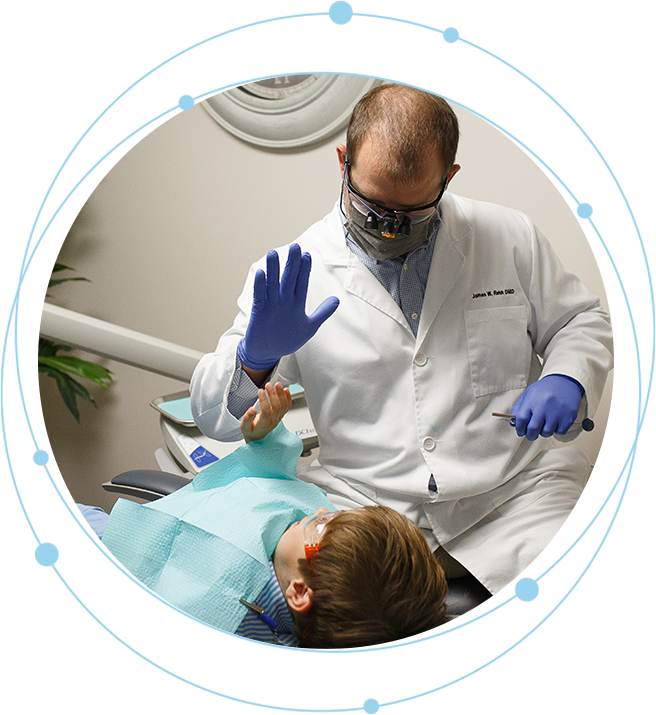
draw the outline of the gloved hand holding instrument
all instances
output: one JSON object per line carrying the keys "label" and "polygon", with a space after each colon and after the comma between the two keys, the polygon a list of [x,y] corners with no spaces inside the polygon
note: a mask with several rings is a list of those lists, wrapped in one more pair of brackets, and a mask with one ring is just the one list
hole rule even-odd
{"label": "gloved hand holding instrument", "polygon": [[575,424],[580,424],[584,431],[591,431],[594,427],[593,421],[587,418],[579,423],[575,423],[584,393],[582,386],[574,379],[564,375],[554,374],[545,377],[529,385],[516,401],[511,410],[511,414],[493,413],[493,416],[508,418],[516,429],[517,435],[533,442],[538,436],[549,437],[555,434],[563,435]]}
{"label": "gloved hand holding instrument", "polygon": [[254,282],[254,293],[252,310],[245,336],[238,345],[238,356],[244,366],[252,370],[270,370],[284,356],[296,351],[312,338],[319,328],[335,311],[340,303],[336,296],[328,297],[310,316],[306,316],[305,310],[311,265],[310,253],[302,253],[299,244],[292,244],[289,249],[288,259],[281,280],[279,280],[279,258],[275,250],[267,254],[267,273],[260,269],[256,272]]}

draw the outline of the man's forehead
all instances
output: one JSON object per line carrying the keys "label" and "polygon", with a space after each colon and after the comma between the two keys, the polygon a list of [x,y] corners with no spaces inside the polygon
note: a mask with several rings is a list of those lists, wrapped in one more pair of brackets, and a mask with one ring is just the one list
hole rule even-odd
{"label": "man's forehead", "polygon": [[351,180],[355,188],[375,203],[400,209],[427,204],[436,199],[444,179],[441,160],[435,156],[424,159],[418,169],[402,179],[389,170],[385,156],[376,151],[376,144],[361,147],[362,153],[356,157],[356,164],[352,165]]}
{"label": "man's forehead", "polygon": [[[404,161],[397,147],[381,132],[368,132],[353,156],[349,155],[348,159],[350,166],[359,172],[369,172],[392,175],[394,174],[393,167],[403,165]],[[434,173],[440,176],[444,173],[441,155],[438,148],[434,145],[420,147],[417,153],[419,157],[419,164],[413,173],[420,174]]]}

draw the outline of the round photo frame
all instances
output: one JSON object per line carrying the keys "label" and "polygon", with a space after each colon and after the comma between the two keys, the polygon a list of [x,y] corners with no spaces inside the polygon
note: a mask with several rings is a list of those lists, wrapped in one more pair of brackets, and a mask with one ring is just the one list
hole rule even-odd
{"label": "round photo frame", "polygon": [[358,76],[322,74],[306,74],[268,78],[230,89],[205,100],[200,103],[218,124],[241,140],[266,149],[293,150],[317,144],[345,127],[353,108],[362,95],[383,80]]}

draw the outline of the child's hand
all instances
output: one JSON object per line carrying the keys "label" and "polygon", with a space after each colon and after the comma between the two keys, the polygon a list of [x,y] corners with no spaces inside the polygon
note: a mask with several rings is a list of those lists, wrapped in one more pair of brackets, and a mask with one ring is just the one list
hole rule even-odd
{"label": "child's hand", "polygon": [[245,440],[249,442],[262,439],[278,425],[291,406],[291,395],[289,390],[279,382],[274,387],[268,382],[264,388],[259,389],[258,394],[260,406],[259,414],[254,406],[249,408],[243,416],[240,427]]}

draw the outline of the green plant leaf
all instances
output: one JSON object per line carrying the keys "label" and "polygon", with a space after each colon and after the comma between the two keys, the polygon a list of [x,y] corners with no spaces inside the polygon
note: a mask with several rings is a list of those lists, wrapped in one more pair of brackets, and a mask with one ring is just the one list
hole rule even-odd
{"label": "green plant leaf", "polygon": [[54,356],[57,352],[58,346],[52,341],[48,339],[44,338],[39,338],[38,347],[38,356],[41,357]]}
{"label": "green plant leaf", "polygon": [[74,269],[62,263],[58,263],[56,261],[52,270],[52,273],[58,272],[64,270],[74,270]]}
{"label": "green plant leaf", "polygon": [[70,391],[76,395],[97,406],[95,399],[91,393],[81,384],[69,375],[61,372],[48,366],[43,364],[39,364],[39,371],[54,379],[59,386],[60,382],[64,386],[66,391]]}
{"label": "green plant leaf", "polygon": [[[74,277],[60,278],[54,279],[51,274],[48,285],[48,289],[52,287],[66,282],[73,281],[81,281],[90,282],[89,279],[82,277]],[[52,274],[66,270],[74,271],[74,269],[64,264],[60,263],[55,263],[52,270]]]}
{"label": "green plant leaf", "polygon": [[[55,380],[65,405],[79,424],[80,419],[77,398],[81,397],[97,407],[93,395],[81,384],[71,377],[71,374],[91,380],[96,383],[106,387],[113,383],[110,371],[100,365],[71,356],[60,356],[58,352],[71,350],[70,346],[59,344],[40,336],[38,348],[38,371]],[[48,288],[70,281],[90,281],[84,277],[74,276],[66,278],[54,278],[54,274],[63,271],[73,271],[74,269],[62,263],[56,262],[53,267]]]}
{"label": "green plant leaf", "polygon": [[72,350],[73,348],[69,345],[60,345],[44,338],[39,338],[39,349],[38,353],[39,357],[51,357],[56,354],[61,350]]}
{"label": "green plant leaf", "polygon": [[79,424],[80,420],[79,410],[77,400],[78,396],[90,402],[97,407],[93,397],[86,388],[68,375],[58,371],[40,362],[39,367],[39,371],[54,379],[56,383],[65,405]]}
{"label": "green plant leaf", "polygon": [[72,356],[65,356],[54,355],[50,356],[40,356],[38,360],[39,365],[45,365],[59,372],[68,373],[91,380],[104,386],[108,386],[112,381],[111,372],[104,367],[88,361]]}
{"label": "green plant leaf", "polygon": [[90,282],[89,279],[82,277],[67,277],[69,278],[54,279],[50,279],[48,284],[48,288],[67,282],[74,281],[81,281]]}
{"label": "green plant leaf", "polygon": [[97,408],[97,404],[92,394],[79,382],[68,375],[63,374],[64,378],[66,379],[70,386],[78,396],[84,399],[92,404]]}
{"label": "green plant leaf", "polygon": [[48,339],[40,337],[38,345],[38,356],[48,357],[56,355],[60,351],[70,351],[73,347],[66,345],[58,344]]}

